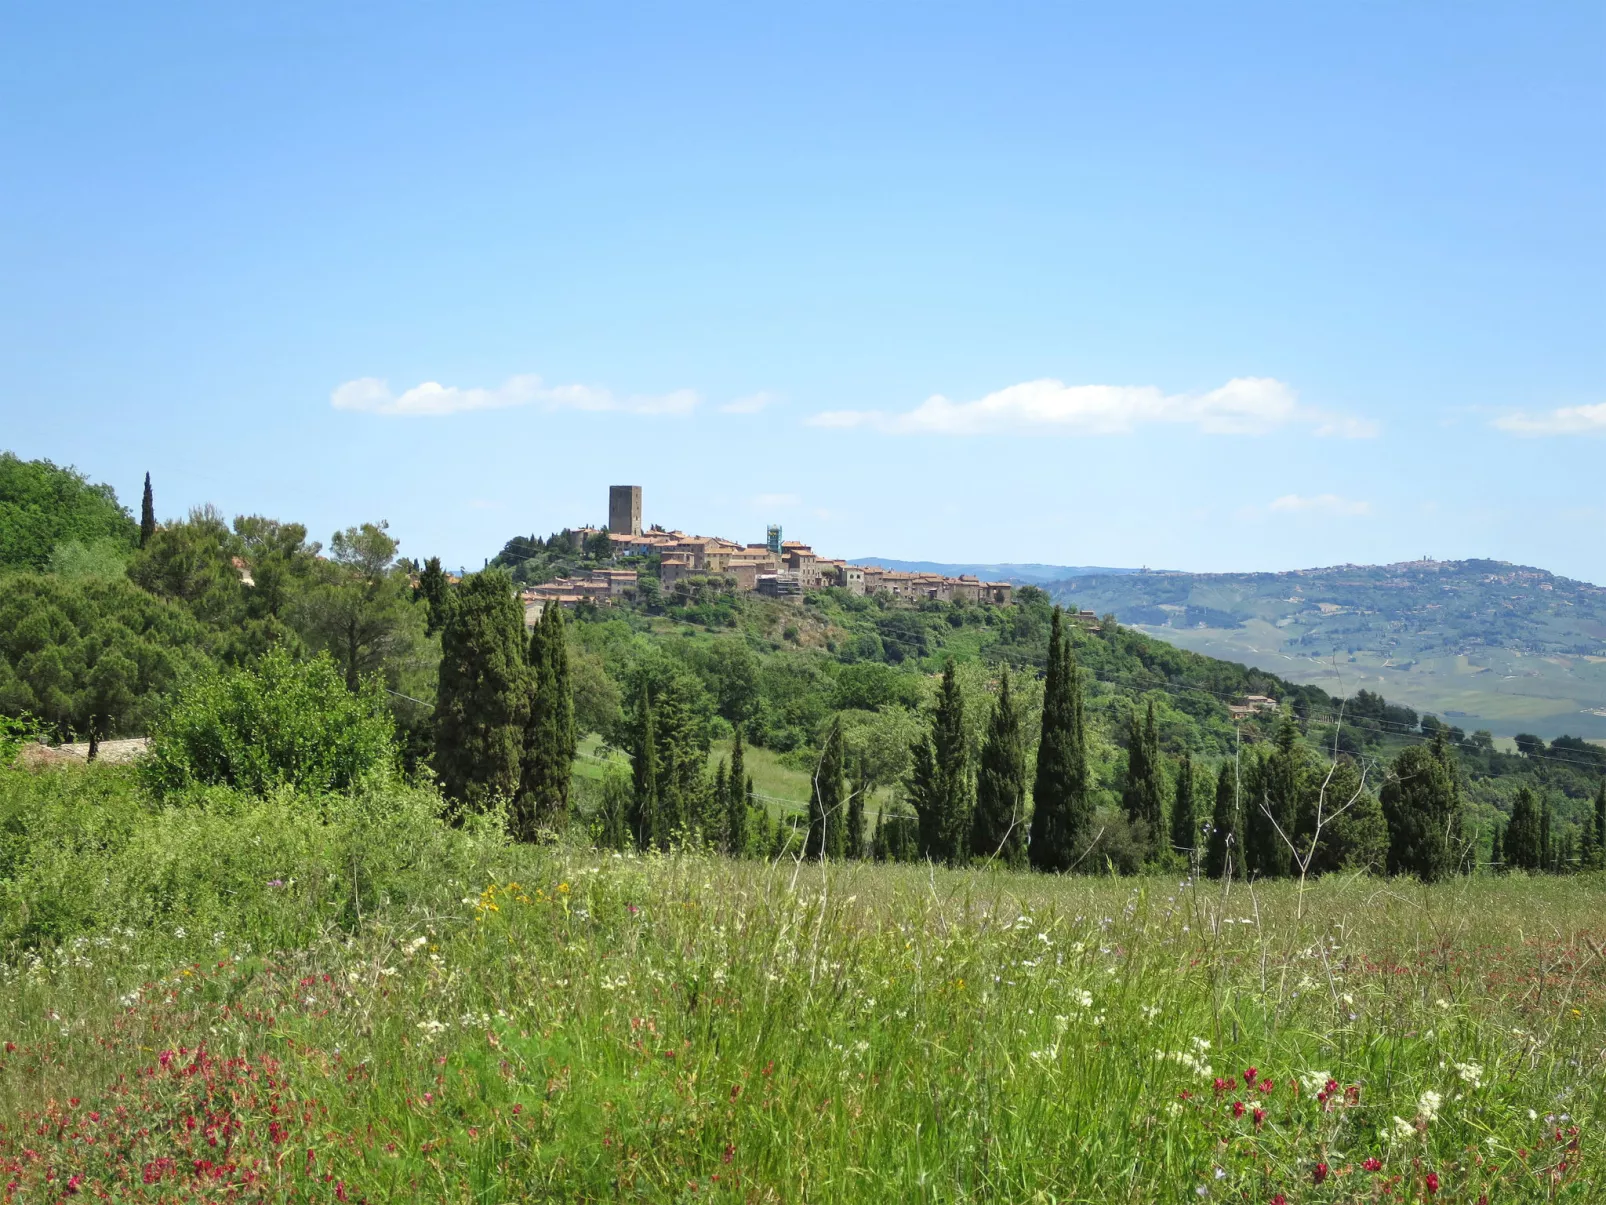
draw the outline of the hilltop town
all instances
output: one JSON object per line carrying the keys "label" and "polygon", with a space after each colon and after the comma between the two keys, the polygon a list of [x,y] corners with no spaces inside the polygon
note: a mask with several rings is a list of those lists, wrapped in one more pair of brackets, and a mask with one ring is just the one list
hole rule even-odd
{"label": "hilltop town", "polygon": [[599,549],[612,564],[527,588],[523,593],[527,614],[534,618],[548,602],[570,607],[586,602],[603,605],[638,596],[642,569],[627,566],[632,559],[656,564],[659,590],[669,592],[697,578],[716,583],[725,590],[779,598],[797,598],[808,592],[835,587],[856,595],[882,595],[903,601],[958,601],[999,606],[1012,604],[1013,584],[974,577],[904,572],[822,556],[806,543],[783,539],[781,526],[769,525],[764,542],[745,544],[721,537],[693,535],[656,526],[643,528],[642,486],[610,486],[607,528],[584,527],[567,530],[574,550]]}

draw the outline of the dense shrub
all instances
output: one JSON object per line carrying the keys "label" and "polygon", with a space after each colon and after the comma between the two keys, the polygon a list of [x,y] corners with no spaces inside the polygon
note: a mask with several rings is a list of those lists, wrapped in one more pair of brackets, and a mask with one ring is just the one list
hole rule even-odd
{"label": "dense shrub", "polygon": [[394,766],[396,757],[392,720],[377,682],[365,682],[356,694],[346,689],[340,670],[327,655],[299,663],[283,650],[272,650],[251,668],[197,677],[181,691],[177,704],[159,725],[140,770],[146,784],[160,796],[198,787],[224,785],[263,795],[282,787],[307,792],[343,791],[368,774]]}
{"label": "dense shrub", "polygon": [[219,931],[270,946],[294,945],[333,925],[348,927],[381,908],[426,900],[438,904],[442,893],[482,875],[503,844],[501,816],[478,819],[459,829],[441,823],[439,796],[375,776],[347,794],[317,797],[280,790],[265,797],[218,787],[193,792],[181,806],[164,804],[141,789],[136,772],[126,766],[61,767],[43,772],[0,771],[0,944],[35,946],[117,928],[203,936]]}

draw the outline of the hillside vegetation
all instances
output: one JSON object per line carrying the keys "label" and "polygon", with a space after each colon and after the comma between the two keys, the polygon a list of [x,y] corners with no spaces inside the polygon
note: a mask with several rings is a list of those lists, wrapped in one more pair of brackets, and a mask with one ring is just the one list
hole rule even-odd
{"label": "hillside vegetation", "polygon": [[1201,574],[1162,572],[1074,575],[1044,586],[1055,599],[1104,612],[1186,648],[1259,665],[1293,681],[1315,683],[1340,696],[1364,688],[1468,727],[1482,727],[1508,737],[1521,731],[1606,737],[1606,589],[1527,567],[1492,561],[1420,562],[1386,566],[1345,566],[1270,574]]}

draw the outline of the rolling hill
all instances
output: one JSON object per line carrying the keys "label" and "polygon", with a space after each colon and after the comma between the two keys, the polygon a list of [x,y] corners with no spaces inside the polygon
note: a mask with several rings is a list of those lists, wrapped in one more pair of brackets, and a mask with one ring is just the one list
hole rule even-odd
{"label": "rolling hill", "polygon": [[1500,736],[1526,731],[1549,737],[1565,732],[1606,739],[1606,589],[1526,566],[1487,560],[1407,562],[1383,566],[1349,565],[1275,573],[1081,572],[1040,584],[1058,601],[1104,613],[1184,648],[1255,666],[1293,681],[1316,684],[1339,696],[1366,688],[1400,703],[1444,716],[1465,728],[1486,728]]}

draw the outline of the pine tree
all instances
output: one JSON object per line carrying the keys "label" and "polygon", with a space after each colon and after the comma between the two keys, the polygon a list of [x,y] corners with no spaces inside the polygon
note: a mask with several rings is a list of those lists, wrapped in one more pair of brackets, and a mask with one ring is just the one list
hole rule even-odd
{"label": "pine tree", "polygon": [[1459,798],[1442,729],[1435,734],[1433,748],[1408,747],[1395,758],[1380,797],[1389,830],[1388,873],[1414,875],[1426,882],[1435,882],[1459,871],[1463,852],[1459,845]]}
{"label": "pine tree", "polygon": [[809,826],[805,851],[805,857],[826,860],[841,860],[844,855],[846,830],[843,742],[840,717],[833,719],[827,731],[812,783],[809,811]]}
{"label": "pine tree", "polygon": [[910,799],[919,818],[921,855],[953,865],[963,861],[968,853],[974,796],[964,732],[963,701],[951,660],[945,670],[928,736],[914,745],[914,765],[908,783]]}
{"label": "pine tree", "polygon": [[511,817],[515,836],[522,840],[534,840],[538,834],[559,832],[567,825],[572,764],[577,745],[569,667],[567,641],[561,607],[549,603],[532,631],[527,653],[527,674],[530,698],[524,736],[520,784]]}
{"label": "pine tree", "polygon": [[1018,865],[1025,850],[1026,751],[1020,715],[1011,690],[1010,675],[1006,668],[1002,673],[999,693],[992,712],[980,755],[976,786],[976,801],[971,837],[971,854],[982,859],[997,857],[1006,865]]}
{"label": "pine tree", "polygon": [[1505,830],[1502,846],[1506,868],[1533,871],[1540,869],[1543,859],[1542,832],[1537,801],[1532,791],[1525,786],[1519,789],[1514,799],[1511,816]]}
{"label": "pine tree", "polygon": [[451,596],[450,587],[438,557],[430,557],[426,562],[420,574],[417,596],[423,599],[426,605],[426,636],[431,636],[444,627],[447,618]]}
{"label": "pine tree", "polygon": [[1190,755],[1185,752],[1179,766],[1170,823],[1170,841],[1174,855],[1182,859],[1191,866],[1196,859],[1198,838],[1194,796],[1194,773]]}
{"label": "pine tree", "polygon": [[657,760],[657,738],[652,700],[647,681],[644,676],[639,685],[633,720],[633,738],[631,751],[632,773],[631,825],[638,849],[667,848],[668,830],[662,822]]}
{"label": "pine tree", "polygon": [[1068,871],[1085,850],[1092,819],[1080,680],[1068,638],[1064,634],[1061,608],[1054,608],[1049,647],[1041,732],[1035,771],[1029,859],[1035,869],[1052,872]]}
{"label": "pine tree", "polygon": [[152,484],[149,472],[146,472],[144,482],[139,533],[139,548],[145,548],[156,529]]}
{"label": "pine tree", "polygon": [[524,728],[529,706],[524,650],[523,612],[507,574],[497,569],[465,577],[459,591],[459,602],[442,633],[442,650],[434,718],[436,766],[443,794],[457,806],[481,811],[500,799],[512,799],[519,785]]}
{"label": "pine tree", "polygon": [[1239,786],[1235,762],[1227,761],[1221,765],[1217,779],[1214,808],[1205,857],[1205,874],[1212,878],[1242,877],[1244,871],[1241,844],[1241,824],[1239,812]]}
{"label": "pine tree", "polygon": [[748,815],[751,804],[752,786],[745,772],[745,762],[741,727],[737,725],[734,734],[726,796],[725,847],[727,854],[740,857],[746,854],[748,845]]}

